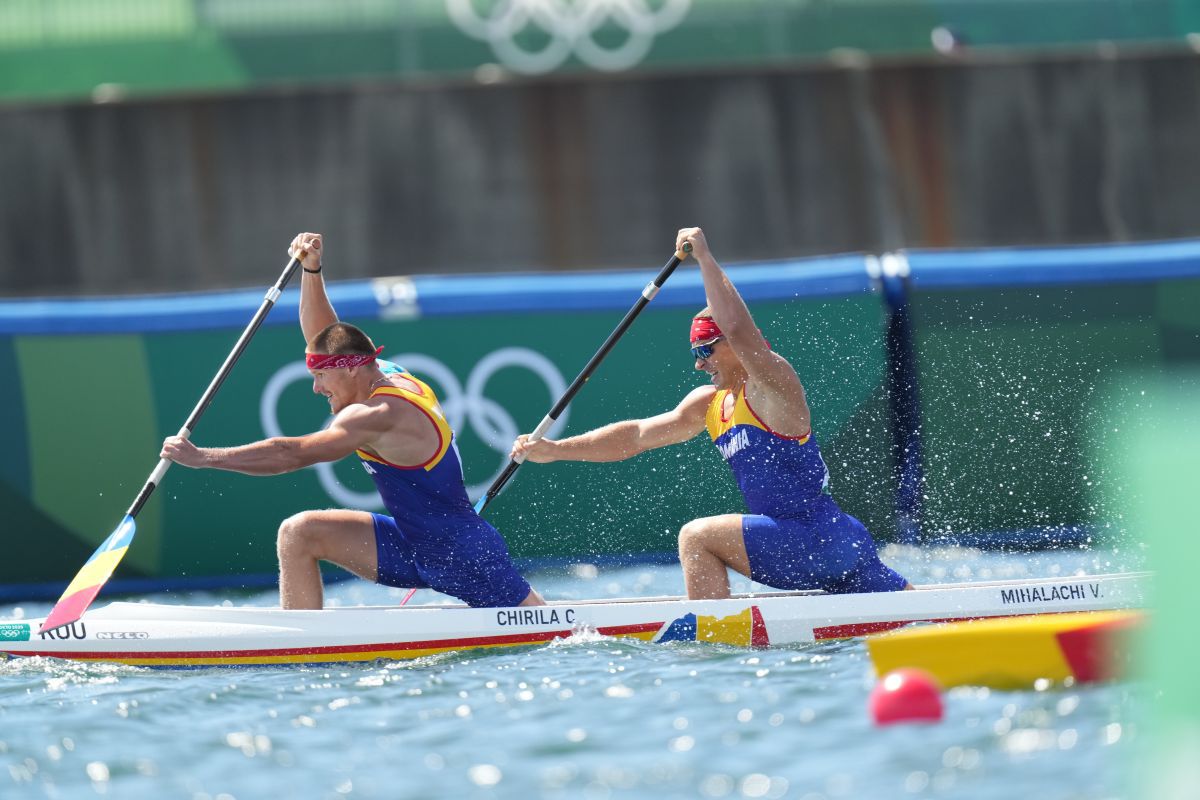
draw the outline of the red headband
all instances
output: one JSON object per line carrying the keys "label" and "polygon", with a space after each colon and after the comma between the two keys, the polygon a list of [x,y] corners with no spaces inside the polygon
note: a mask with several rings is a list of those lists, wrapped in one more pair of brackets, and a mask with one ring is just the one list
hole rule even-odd
{"label": "red headband", "polygon": [[381,345],[373,354],[364,355],[356,354],[340,354],[330,355],[307,353],[305,359],[307,368],[311,370],[322,370],[355,367],[374,362],[384,349]]}
{"label": "red headband", "polygon": [[692,321],[690,333],[690,341],[693,346],[699,343],[707,343],[723,336],[722,332],[711,317],[695,317]]}

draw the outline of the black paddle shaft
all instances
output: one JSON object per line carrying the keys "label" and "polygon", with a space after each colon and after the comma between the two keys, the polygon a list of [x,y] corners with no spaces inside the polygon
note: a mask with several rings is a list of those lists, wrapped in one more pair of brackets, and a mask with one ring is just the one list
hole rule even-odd
{"label": "black paddle shaft", "polygon": [[[236,363],[286,287],[301,262],[299,257],[294,256],[288,262],[276,283],[269,289],[258,310],[240,337],[186,421],[181,436],[185,432],[190,435]],[[151,496],[170,462],[163,459],[151,475],[127,512],[127,516],[135,517]]]}
{"label": "black paddle shaft", "polygon": [[[646,286],[641,296],[555,404],[539,428],[543,430],[556,421],[567,406],[645,307],[656,295],[666,281],[691,251],[691,244],[685,242],[680,253],[674,254],[651,283]],[[475,509],[481,513],[503,488],[523,462],[513,459],[488,489],[482,503]]]}

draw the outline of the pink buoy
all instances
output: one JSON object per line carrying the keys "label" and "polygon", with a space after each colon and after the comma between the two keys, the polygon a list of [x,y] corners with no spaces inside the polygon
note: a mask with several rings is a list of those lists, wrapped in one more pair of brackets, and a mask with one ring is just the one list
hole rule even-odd
{"label": "pink buoy", "polygon": [[887,673],[874,687],[869,697],[868,708],[876,725],[884,725],[901,722],[939,722],[944,714],[940,687],[935,678],[924,670],[915,668],[900,668]]}

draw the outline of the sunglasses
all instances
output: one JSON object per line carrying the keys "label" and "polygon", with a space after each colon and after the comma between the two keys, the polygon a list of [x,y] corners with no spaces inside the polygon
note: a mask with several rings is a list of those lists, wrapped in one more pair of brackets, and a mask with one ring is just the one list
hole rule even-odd
{"label": "sunglasses", "polygon": [[701,360],[705,360],[711,357],[714,351],[714,346],[716,342],[721,340],[722,336],[706,344],[696,346],[691,348],[691,353],[694,359]]}

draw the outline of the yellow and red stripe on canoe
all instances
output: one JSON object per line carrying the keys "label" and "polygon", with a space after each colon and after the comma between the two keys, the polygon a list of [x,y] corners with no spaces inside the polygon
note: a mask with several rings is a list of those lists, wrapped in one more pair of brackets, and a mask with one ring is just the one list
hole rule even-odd
{"label": "yellow and red stripe on canoe", "polygon": [[[562,630],[522,634],[318,647],[243,649],[220,651],[162,651],[142,650],[122,652],[117,651],[71,652],[70,659],[82,661],[98,661],[148,667],[163,666],[178,667],[295,665],[360,662],[380,660],[405,660],[465,650],[531,646],[569,637],[574,631]],[[617,626],[596,631],[601,635],[650,641],[663,626],[660,622],[640,625]],[[48,650],[27,652],[28,656],[61,657],[62,652]]]}

